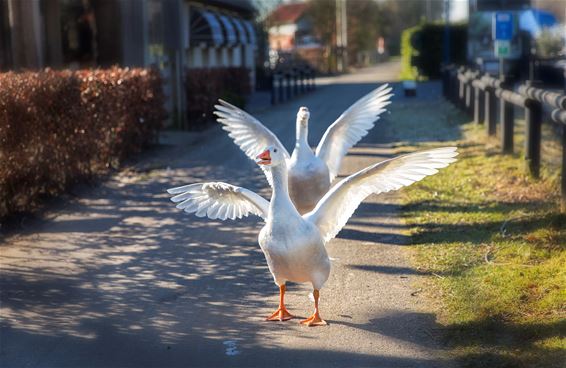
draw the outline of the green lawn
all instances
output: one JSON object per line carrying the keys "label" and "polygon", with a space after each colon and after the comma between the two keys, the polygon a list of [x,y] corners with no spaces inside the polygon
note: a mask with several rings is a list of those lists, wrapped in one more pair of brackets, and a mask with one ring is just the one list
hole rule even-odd
{"label": "green lawn", "polygon": [[[559,173],[551,159],[543,172],[543,178],[537,181],[526,175],[524,169],[525,164],[520,152],[514,155],[501,155],[496,141],[487,139],[482,128],[466,122],[467,118],[447,102],[418,105],[420,125],[414,130],[414,116],[409,116],[411,109],[401,108],[391,114],[397,114],[396,124],[399,136],[409,136],[409,144],[415,149],[454,144],[460,147],[459,161],[448,168],[402,191],[403,212],[415,249],[414,266],[429,276],[422,287],[431,301],[437,304],[440,315],[440,323],[445,327],[447,343],[463,367],[564,367],[566,360],[566,216],[559,213]],[[555,142],[546,143],[545,152],[557,152],[551,149]],[[517,134],[518,147],[522,137],[520,125]]]}

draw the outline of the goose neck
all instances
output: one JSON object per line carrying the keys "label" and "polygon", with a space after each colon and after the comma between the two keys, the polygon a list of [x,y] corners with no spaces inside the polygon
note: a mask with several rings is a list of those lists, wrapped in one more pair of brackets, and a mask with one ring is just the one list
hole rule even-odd
{"label": "goose neck", "polygon": [[287,172],[286,168],[282,165],[278,165],[273,167],[272,165],[271,170],[273,178],[273,196],[288,195]]}
{"label": "goose neck", "polygon": [[299,147],[309,147],[308,144],[308,126],[305,124],[303,124],[299,121],[297,121],[296,132],[296,146]]}
{"label": "goose neck", "polygon": [[285,209],[294,208],[289,196],[288,188],[287,167],[283,164],[271,167],[271,169],[273,180],[273,189],[270,207],[270,211],[273,211],[274,208],[278,208],[277,211],[278,213]]}

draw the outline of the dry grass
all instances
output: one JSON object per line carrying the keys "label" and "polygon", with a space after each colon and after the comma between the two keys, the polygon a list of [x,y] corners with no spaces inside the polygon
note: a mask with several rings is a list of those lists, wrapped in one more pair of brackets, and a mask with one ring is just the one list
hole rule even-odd
{"label": "dry grass", "polygon": [[420,139],[412,139],[414,149],[437,145],[458,144],[461,152],[459,161],[441,172],[403,191],[404,213],[416,250],[415,262],[418,269],[431,275],[424,287],[430,298],[438,303],[441,321],[446,327],[448,345],[452,347],[456,359],[465,367],[562,367],[566,358],[566,216],[559,213],[559,172],[548,152],[556,152],[551,132],[545,132],[545,168],[539,181],[526,175],[521,151],[522,127],[518,126],[516,144],[518,153],[514,155],[500,155],[497,140],[487,140],[483,130],[470,123],[457,124],[468,120],[447,103],[420,105],[420,116],[426,123],[426,129],[411,129],[412,120],[402,118],[396,123],[399,133],[415,134]]}

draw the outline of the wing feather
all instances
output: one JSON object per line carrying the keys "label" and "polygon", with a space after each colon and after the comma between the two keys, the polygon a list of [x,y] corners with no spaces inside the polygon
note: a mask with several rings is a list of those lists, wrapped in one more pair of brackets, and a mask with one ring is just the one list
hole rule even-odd
{"label": "wing feather", "polygon": [[334,238],[343,227],[362,201],[371,194],[376,194],[396,190],[420,180],[429,175],[437,173],[439,169],[447,166],[456,160],[455,158],[458,154],[456,147],[443,147],[404,155],[372,165],[344,179],[334,186],[318,203],[312,211],[304,215],[304,218],[315,224],[326,242]]}
{"label": "wing feather", "polygon": [[326,163],[329,169],[330,175],[331,181],[338,175],[341,163],[348,150],[363,138],[374,125],[379,118],[379,115],[386,111],[385,107],[390,103],[391,92],[392,88],[385,84],[364,96],[348,108],[326,131],[318,145],[316,151],[316,155]]}
{"label": "wing feather", "polygon": [[[254,160],[267,146],[272,146],[280,150],[284,153],[286,160],[291,156],[281,143],[275,134],[274,134],[258,120],[254,117],[241,109],[223,100],[219,99],[219,104],[215,105],[216,111],[213,112],[217,117],[217,121],[223,125],[222,129],[228,132],[230,137],[250,159]],[[272,186],[272,177],[270,169],[265,166],[260,166],[267,178],[270,185]]]}
{"label": "wing feather", "polygon": [[174,195],[171,199],[173,202],[178,203],[176,207],[183,210],[188,213],[194,213],[198,217],[202,217],[206,216],[212,219],[221,219],[221,220],[241,218],[253,214],[261,217],[265,220],[268,214],[269,202],[262,197],[247,189],[220,182],[209,182],[207,183],[199,183],[168,189],[168,193]]}

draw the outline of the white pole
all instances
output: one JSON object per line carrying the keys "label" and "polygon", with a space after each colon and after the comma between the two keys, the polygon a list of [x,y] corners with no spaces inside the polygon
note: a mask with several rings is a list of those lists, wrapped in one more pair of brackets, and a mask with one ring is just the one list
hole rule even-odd
{"label": "white pole", "polygon": [[348,65],[347,58],[347,46],[348,42],[347,31],[347,17],[346,0],[342,0],[342,9],[341,13],[342,19],[341,25],[342,29],[342,36],[341,34],[342,42],[342,64],[343,69],[347,69]]}
{"label": "white pole", "polygon": [[336,0],[335,6],[336,16],[336,65],[337,71],[342,72],[342,67],[340,51],[342,46],[342,35],[341,20],[342,22],[341,13],[342,8],[341,5],[340,0]]}

